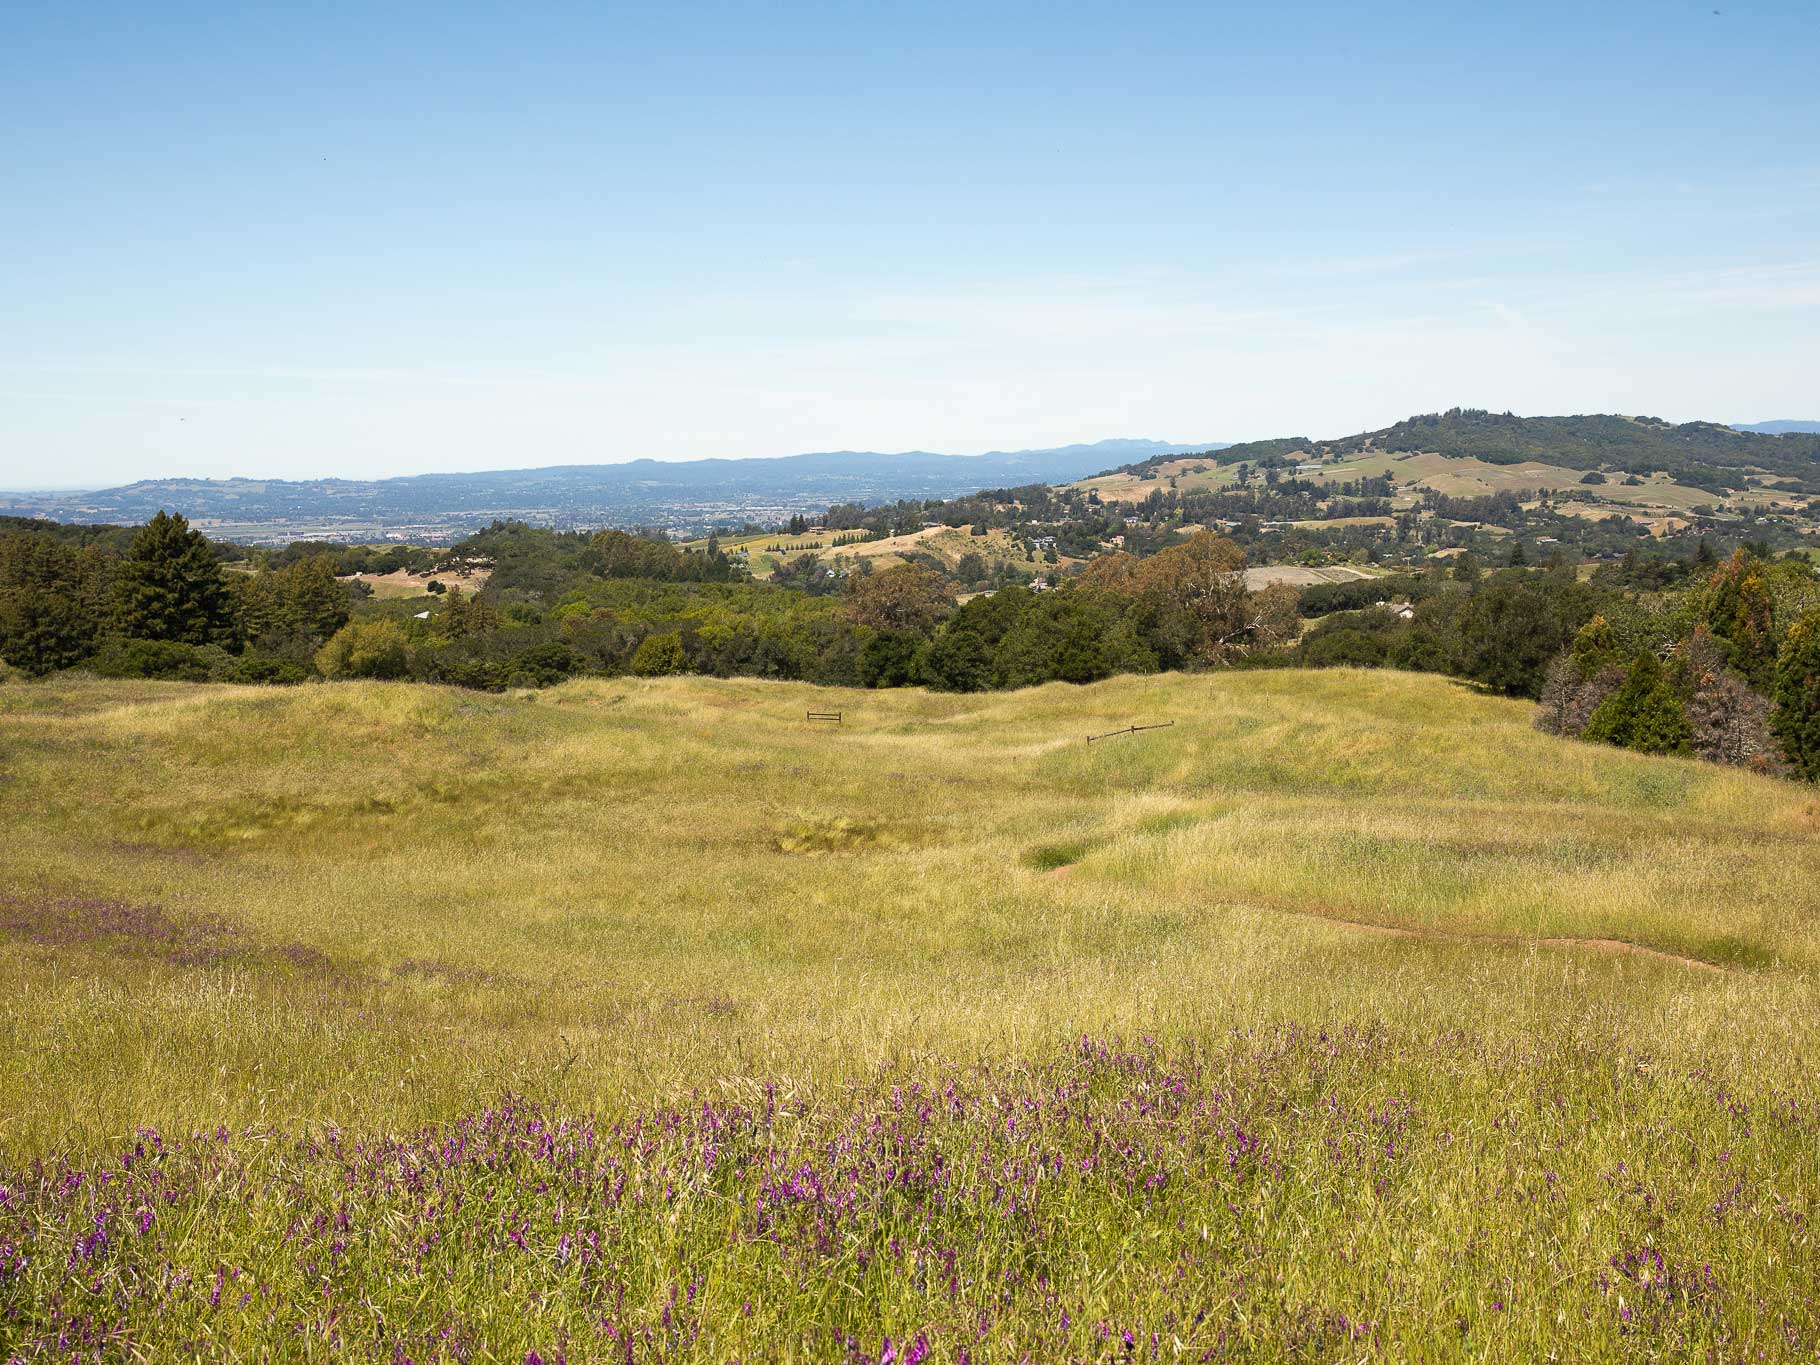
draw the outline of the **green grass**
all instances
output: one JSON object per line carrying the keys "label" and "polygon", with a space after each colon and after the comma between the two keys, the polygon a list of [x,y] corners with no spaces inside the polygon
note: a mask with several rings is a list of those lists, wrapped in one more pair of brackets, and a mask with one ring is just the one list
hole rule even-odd
{"label": "green grass", "polygon": [[[1820,1341],[1815,1068],[1820,1065],[1820,795],[1812,788],[1540,736],[1527,707],[1424,676],[1337,671],[1150,677],[982,696],[850,692],[736,680],[594,680],[508,697],[378,683],[269,689],[69,681],[0,687],[0,1057],[0,1303],[0,1359],[92,1291],[61,1250],[98,1209],[25,1174],[36,1157],[108,1164],[137,1128],[234,1135],[167,1159],[184,1220],[108,1245],[120,1285],[145,1286],[152,1263],[190,1267],[189,1286],[127,1316],[142,1354],[380,1356],[459,1320],[475,1359],[605,1355],[603,1316],[639,1338],[639,1359],[822,1358],[926,1332],[935,1360],[1124,1359],[1121,1330],[1254,1358],[1810,1358]],[[366,1144],[490,1112],[515,1094],[552,1124],[682,1114],[629,1170],[671,1192],[623,1209],[564,1195],[536,1153],[434,1174],[444,1200],[519,1200],[536,1231],[520,1249],[495,1216],[449,1224],[431,1269],[412,1261],[405,1232],[422,1208],[306,1143],[332,1127]],[[853,1207],[752,1222],[763,1170],[836,1161],[841,1133],[879,1130],[858,1189],[896,1161],[970,1172],[939,1209],[887,1185]],[[356,1187],[354,1233],[334,1255],[284,1229]],[[554,1243],[591,1229],[612,1251],[613,1311]],[[891,1094],[918,1084],[974,1096],[961,1113],[905,1125]],[[1083,1172],[1095,1131],[1164,1185]],[[1064,1161],[1009,1215],[1004,1195],[1039,1151]],[[956,1282],[891,1261],[893,1241],[926,1258],[959,1249]],[[226,1313],[204,1291],[223,1265],[258,1288]],[[29,1229],[48,1252],[9,1280],[4,1245]],[[1228,1157],[1233,1122],[1264,1141],[1269,1162]],[[1087,746],[1084,736],[1163,719],[1176,725]],[[710,1141],[702,1107],[739,1116]],[[823,706],[846,713],[838,730],[801,720]],[[1092,1121],[1055,1108],[1078,1085]],[[793,1117],[752,1120],[768,1092]]]}

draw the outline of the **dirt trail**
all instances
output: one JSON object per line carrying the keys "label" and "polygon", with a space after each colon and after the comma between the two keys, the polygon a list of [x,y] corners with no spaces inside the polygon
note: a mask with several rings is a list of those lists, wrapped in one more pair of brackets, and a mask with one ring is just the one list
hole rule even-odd
{"label": "dirt trail", "polygon": [[[1272,897],[1251,896],[1235,902],[1320,921],[1383,937],[1514,947],[1529,945],[1551,948],[1586,949],[1604,953],[1640,956],[1706,973],[1727,974],[1730,969],[1718,963],[1679,954],[1620,939],[1605,937],[1551,936],[1532,938],[1514,935],[1420,928],[1361,920],[1333,908],[1291,902]],[[1072,876],[1078,865],[1070,862],[1039,874],[1043,880],[1061,880]]]}
{"label": "dirt trail", "polygon": [[1316,907],[1264,902],[1265,908],[1314,919],[1381,936],[1512,947],[1531,945],[1553,948],[1573,948],[1641,956],[1704,972],[1723,974],[1729,970],[1722,965],[1624,940],[1605,937],[1551,936],[1534,938],[1513,935],[1416,928],[1363,921]]}

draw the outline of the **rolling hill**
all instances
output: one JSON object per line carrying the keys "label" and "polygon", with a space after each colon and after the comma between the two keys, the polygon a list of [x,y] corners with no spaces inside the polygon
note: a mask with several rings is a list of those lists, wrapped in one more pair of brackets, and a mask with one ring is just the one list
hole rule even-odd
{"label": "rolling hill", "polygon": [[[1809,787],[1539,735],[1530,708],[1424,675],[1337,671],[1149,676],[1007,693],[845,692],[754,681],[604,679],[499,696],[396,683],[261,689],[82,681],[0,686],[0,771],[7,793],[0,892],[0,1342],[28,1359],[63,1342],[150,1358],[293,1353],[492,1359],[1135,1359],[1140,1341],[1184,1358],[1795,1358],[1820,1346],[1812,1066],[1820,1051],[1820,815]],[[1088,744],[1137,720],[1172,727]]]}
{"label": "rolling hill", "polygon": [[[1672,482],[1720,495],[1771,481],[1788,488],[1820,493],[1820,436],[1797,432],[1772,436],[1706,422],[1671,424],[1653,418],[1610,415],[1527,417],[1455,408],[1445,413],[1412,417],[1387,428],[1331,439],[1292,437],[1235,444],[1218,450],[1211,462],[1224,466],[1273,458],[1344,458],[1374,454],[1425,453],[1495,465],[1541,464],[1578,471],[1610,470],[1642,476],[1658,472]],[[1130,467],[1141,471],[1172,457],[1157,455]]]}

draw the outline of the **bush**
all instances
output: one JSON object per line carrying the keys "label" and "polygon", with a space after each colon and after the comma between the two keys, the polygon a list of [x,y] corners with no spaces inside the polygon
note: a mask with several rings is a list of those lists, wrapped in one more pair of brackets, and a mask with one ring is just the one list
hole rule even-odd
{"label": "bush", "polygon": [[1389,646],[1385,634],[1350,628],[1342,628],[1324,632],[1310,638],[1299,647],[1297,654],[1303,666],[1314,668],[1350,666],[1357,667],[1381,667],[1386,661]]}
{"label": "bush", "polygon": [[418,681],[443,684],[481,691],[501,691],[507,684],[507,678],[500,668],[487,660],[476,657],[457,647],[414,650],[411,659],[412,677]]}
{"label": "bush", "polygon": [[398,679],[405,676],[409,670],[408,639],[402,627],[390,619],[351,622],[339,630],[315,656],[316,667],[326,678]]}
{"label": "bush", "polygon": [[667,676],[685,672],[689,664],[679,631],[648,635],[633,653],[629,666],[632,672],[640,676]]}
{"label": "bush", "polygon": [[578,670],[577,660],[569,646],[561,642],[550,642],[518,652],[507,664],[511,685],[545,687],[563,681]]}
{"label": "bush", "polygon": [[102,678],[201,682],[209,680],[216,664],[224,656],[194,644],[160,640],[115,638],[105,641],[92,662],[93,671]]}
{"label": "bush", "polygon": [[223,680],[231,683],[289,685],[305,682],[311,677],[310,672],[292,660],[249,652],[240,657],[225,673]]}
{"label": "bush", "polygon": [[1686,710],[1692,734],[1692,750],[1701,760],[1746,767],[1762,772],[1782,775],[1788,771],[1769,728],[1769,702],[1732,672],[1706,675],[1688,700]]}
{"label": "bush", "polygon": [[1582,736],[1595,712],[1622,686],[1626,675],[1624,668],[1601,664],[1597,658],[1587,660],[1565,650],[1551,663],[1542,688],[1535,725],[1546,733],[1568,737]]}

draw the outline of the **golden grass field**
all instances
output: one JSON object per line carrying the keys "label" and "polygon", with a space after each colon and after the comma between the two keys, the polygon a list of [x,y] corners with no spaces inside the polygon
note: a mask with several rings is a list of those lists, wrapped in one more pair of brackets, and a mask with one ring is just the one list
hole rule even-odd
{"label": "golden grass field", "polygon": [[[0,690],[8,852],[0,892],[21,903],[63,899],[158,904],[179,921],[217,917],[253,955],[212,970],[180,970],[105,943],[54,952],[15,935],[0,944],[15,990],[0,1011],[11,1066],[0,1080],[0,1139],[12,1155],[118,1137],[135,1123],[431,1117],[507,1073],[561,1064],[563,1094],[590,1102],[723,1070],[865,1067],[904,1048],[1021,1046],[1085,1030],[1216,1020],[1228,1009],[1387,1008],[1386,971],[1415,991],[1451,983],[1467,961],[1495,996],[1535,978],[1744,1003],[1808,991],[1820,954],[1820,793],[1731,771],[1564,742],[1531,731],[1528,705],[1483,698],[1433,677],[1336,671],[1149,678],[985,696],[837,692],[744,680],[589,681],[508,698],[380,683],[277,690],[71,682]],[[1535,942],[1562,936],[1619,939],[1737,969],[1720,976]],[[1383,938],[1336,921],[1487,937],[1485,942]],[[1087,746],[1086,734],[1166,718],[1174,729]],[[846,712],[840,729],[812,727],[802,713],[826,705]],[[779,852],[792,836],[830,841],[825,855]],[[1044,876],[1058,849],[1080,853],[1066,877]]]}
{"label": "golden grass field", "polygon": [[[911,551],[933,555],[952,569],[969,551],[980,554],[992,568],[1003,562],[1027,565],[1024,541],[1002,528],[989,528],[985,536],[972,536],[969,527],[938,526],[869,541],[838,543],[846,532],[812,529],[798,535],[767,535],[734,537],[717,542],[724,552],[746,551],[745,565],[756,579],[769,579],[779,567],[812,552],[820,555],[828,563],[867,561],[877,570],[903,563]],[[688,542],[685,549],[706,549],[707,539]],[[775,545],[792,547],[773,552],[769,547]],[[1078,562],[1063,558],[1062,564]]]}
{"label": "golden grass field", "polygon": [[[1530,708],[1434,677],[1335,670],[1159,676],[971,697],[702,679],[584,681],[504,697],[395,683],[252,688],[67,680],[1,686],[0,1175],[43,1155],[96,1161],[147,1124],[166,1132],[405,1134],[520,1094],[556,1112],[617,1115],[781,1095],[811,1122],[848,1090],[951,1075],[1020,1075],[1088,1039],[1143,1044],[1246,1103],[1277,1162],[1246,1195],[1189,1172],[1184,1205],[1064,1203],[1037,1243],[1071,1318],[1020,1297],[970,1359],[1133,1359],[1091,1324],[1166,1318],[1171,1266],[1225,1286],[1216,1316],[1170,1330],[1245,1358],[1694,1358],[1808,1356],[1820,1340],[1813,1230],[1820,1187],[1820,794],[1810,787],[1542,736]],[[820,1358],[813,1333],[927,1330],[942,1361],[968,1339],[932,1285],[814,1261],[829,1288],[805,1307],[713,1202],[694,1205],[711,1329],[662,1358]],[[1347,1114],[1410,1105],[1369,1186],[1321,1158],[1328,1091]],[[487,1318],[476,1359],[508,1359],[600,1316],[552,1280],[536,1313]],[[650,1334],[678,1280],[673,1223],[624,1235],[631,1322]],[[375,1351],[427,1301],[375,1259],[362,1292],[391,1313],[306,1328]],[[267,1237],[216,1206],[165,1256],[232,1257],[210,1238]],[[217,1338],[256,1358],[286,1319],[275,1310]],[[236,1168],[252,1208],[268,1196],[283,1147]],[[168,1318],[173,1351],[212,1321],[200,1298]],[[1162,720],[1173,727],[1087,745],[1086,735]],[[1207,1262],[1178,1259],[1198,1237],[1229,1247]],[[839,728],[806,723],[808,708],[843,710]],[[761,1281],[779,1308],[751,1317]]]}
{"label": "golden grass field", "polygon": [[[1585,471],[1533,461],[1507,465],[1429,452],[1366,451],[1296,476],[1317,484],[1335,484],[1372,476],[1393,475],[1398,485],[1398,506],[1415,505],[1417,491],[1425,489],[1455,497],[1476,497],[1504,491],[1578,492],[1596,496],[1599,503],[1561,509],[1569,514],[1607,517],[1630,508],[1665,515],[1687,512],[1695,506],[1724,501],[1707,490],[1677,484],[1665,475],[1651,474],[1638,486],[1626,486],[1619,475],[1598,486],[1581,485]],[[1209,491],[1232,486],[1237,465],[1218,465],[1209,460],[1195,458],[1160,463],[1157,478],[1147,480],[1126,474],[1105,475],[1079,481],[1073,487],[1096,489],[1104,502],[1139,502],[1154,491],[1169,488],[1172,477],[1179,491]],[[1741,494],[1737,502],[1755,505],[1771,501],[1770,495]],[[1329,521],[1320,525],[1341,525],[1347,522]]]}

